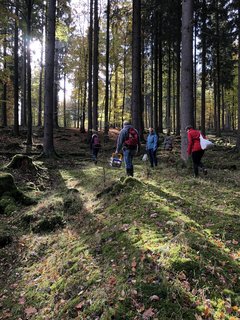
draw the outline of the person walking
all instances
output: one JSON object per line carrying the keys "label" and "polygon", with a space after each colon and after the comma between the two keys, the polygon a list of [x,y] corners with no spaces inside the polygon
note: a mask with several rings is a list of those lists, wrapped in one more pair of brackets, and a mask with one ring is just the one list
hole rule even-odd
{"label": "person walking", "polygon": [[188,155],[192,157],[194,174],[195,177],[198,177],[199,173],[199,167],[200,167],[205,175],[207,174],[207,169],[206,169],[201,161],[202,158],[204,154],[204,150],[202,150],[200,143],[200,136],[201,132],[198,130],[192,129],[194,128],[190,125],[189,125],[184,129],[186,129],[188,137],[188,147],[187,149]]}
{"label": "person walking", "polygon": [[157,158],[156,153],[157,155],[158,141],[158,136],[155,131],[151,126],[149,129],[149,133],[147,137],[146,148],[147,153],[148,153],[151,166],[152,167],[157,166]]}
{"label": "person walking", "polygon": [[92,151],[92,158],[95,164],[97,164],[97,159],[99,151],[101,147],[101,145],[98,133],[96,132],[98,131],[93,130],[93,133],[91,138],[90,147]]}
{"label": "person walking", "polygon": [[130,121],[124,121],[123,125],[123,129],[120,132],[117,141],[116,153],[120,153],[122,150],[126,170],[126,174],[129,176],[134,176],[133,157],[140,149],[140,141],[138,131],[132,126]]}

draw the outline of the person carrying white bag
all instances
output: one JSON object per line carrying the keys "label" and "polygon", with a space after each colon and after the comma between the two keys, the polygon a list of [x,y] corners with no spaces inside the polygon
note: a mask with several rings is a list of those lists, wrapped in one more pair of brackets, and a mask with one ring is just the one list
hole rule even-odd
{"label": "person carrying white bag", "polygon": [[191,125],[189,125],[184,129],[187,131],[188,137],[188,150],[187,148],[188,155],[192,157],[194,174],[195,177],[198,177],[199,173],[199,167],[200,167],[205,175],[207,174],[207,170],[204,166],[201,160],[204,154],[204,152],[207,147],[207,145],[213,145],[212,142],[211,142],[204,137],[199,130],[195,130]]}

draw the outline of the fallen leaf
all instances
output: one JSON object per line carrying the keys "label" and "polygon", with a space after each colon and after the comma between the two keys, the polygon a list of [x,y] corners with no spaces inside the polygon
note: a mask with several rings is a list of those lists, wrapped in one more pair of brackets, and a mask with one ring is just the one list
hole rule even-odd
{"label": "fallen leaf", "polygon": [[152,295],[150,298],[151,301],[157,301],[161,299],[156,295]]}
{"label": "fallen leaf", "polygon": [[19,298],[18,302],[20,305],[24,305],[25,303],[25,299],[26,298],[23,297]]}
{"label": "fallen leaf", "polygon": [[148,319],[155,315],[153,308],[150,308],[146,310],[145,311],[143,314],[143,319]]}
{"label": "fallen leaf", "polygon": [[117,281],[115,277],[111,276],[110,277],[108,280],[108,284],[111,286],[115,286]]}
{"label": "fallen leaf", "polygon": [[80,302],[80,303],[75,306],[75,307],[77,310],[81,310],[83,308],[84,304],[84,302]]}
{"label": "fallen leaf", "polygon": [[29,316],[33,315],[37,313],[37,309],[34,307],[29,307],[24,310],[24,311],[27,316]]}

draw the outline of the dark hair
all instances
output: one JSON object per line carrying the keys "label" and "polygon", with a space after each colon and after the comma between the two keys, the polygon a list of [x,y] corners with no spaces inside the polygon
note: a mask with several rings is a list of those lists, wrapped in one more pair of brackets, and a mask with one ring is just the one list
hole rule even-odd
{"label": "dark hair", "polygon": [[185,131],[189,131],[187,130],[194,128],[190,125],[188,125],[185,127]]}

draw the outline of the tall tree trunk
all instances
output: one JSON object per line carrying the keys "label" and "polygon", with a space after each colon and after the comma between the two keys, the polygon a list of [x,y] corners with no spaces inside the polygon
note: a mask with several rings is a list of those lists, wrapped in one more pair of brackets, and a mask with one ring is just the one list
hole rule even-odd
{"label": "tall tree trunk", "polygon": [[166,124],[167,132],[170,133],[171,129],[171,49],[170,38],[168,41],[168,73],[167,78],[168,76],[167,83],[167,97],[166,114]]}
{"label": "tall tree trunk", "polygon": [[181,158],[186,162],[188,157],[187,152],[187,145],[188,143],[187,138],[187,134],[184,128],[188,125],[193,125],[193,49],[193,28],[192,24],[193,16],[193,0],[183,0],[182,5],[182,62],[181,85]]}
{"label": "tall tree trunk", "polygon": [[123,65],[123,91],[122,108],[121,125],[121,127],[123,127],[124,117],[125,106],[126,94],[126,69],[127,55],[126,48],[127,36],[125,36],[124,46],[124,50]]}
{"label": "tall tree trunk", "polygon": [[206,0],[203,0],[202,17],[202,32],[201,36],[202,44],[202,67],[201,86],[201,131],[205,136],[206,131],[205,124],[206,96]]}
{"label": "tall tree trunk", "polygon": [[21,90],[21,125],[24,127],[26,127],[27,123],[27,116],[26,107],[27,95],[26,97],[27,89],[27,84],[26,86],[27,80],[26,61],[26,55],[27,39],[27,35],[25,34],[23,34],[23,42],[22,65],[22,71]]}
{"label": "tall tree trunk", "polygon": [[88,34],[88,130],[89,140],[91,136],[92,126],[93,122],[92,121],[92,68],[93,48],[93,4],[93,0],[90,0],[90,22]]}
{"label": "tall tree trunk", "polygon": [[239,20],[238,27],[238,121],[237,134],[237,138],[236,147],[239,152],[240,150],[240,5],[239,3],[238,10],[238,22]]}
{"label": "tall tree trunk", "polygon": [[54,74],[54,64],[55,42],[55,20],[56,4],[56,0],[48,0],[47,26],[46,50],[45,61],[45,88],[44,93],[45,91],[44,121],[44,133],[43,152],[46,157],[52,157],[56,156],[54,147],[53,130],[53,96]]}
{"label": "tall tree trunk", "polygon": [[[7,82],[5,78],[3,81],[3,85],[2,102],[2,124],[5,128],[8,124],[7,113]],[[5,29],[4,33],[5,31],[3,42],[3,61],[4,59],[3,65],[4,73],[6,73],[7,65],[7,34],[6,36],[7,31]]]}
{"label": "tall tree trunk", "polygon": [[31,39],[32,23],[32,0],[28,0],[27,3],[27,54],[27,67],[26,65],[27,71],[27,145],[32,145],[32,99],[31,84],[32,80],[31,69],[31,52],[30,43]]}
{"label": "tall tree trunk", "polygon": [[[40,67],[39,84],[39,88],[38,93],[39,91],[38,100],[38,126],[41,127],[42,125],[42,95],[43,77],[43,38],[41,41],[41,48],[40,63]],[[43,32],[43,27],[42,30]]]}
{"label": "tall tree trunk", "polygon": [[153,119],[153,127],[154,127],[156,131],[158,127],[158,60],[159,62],[158,54],[159,45],[158,47],[158,41],[159,33],[158,35],[157,16],[157,11],[155,14],[154,22],[155,20],[154,24],[156,24],[154,30],[155,28],[154,41],[154,100]]}
{"label": "tall tree trunk", "polygon": [[216,36],[217,40],[216,47],[216,73],[217,77],[216,86],[216,99],[217,107],[216,112],[217,110],[216,127],[216,136],[220,137],[221,135],[220,123],[221,111],[221,105],[220,101],[221,101],[220,82],[220,57],[219,38],[220,40],[219,31],[219,16],[218,9],[219,5],[218,4],[218,0],[217,0],[216,17]]}
{"label": "tall tree trunk", "polygon": [[18,40],[18,33],[19,35],[18,28],[18,0],[16,0],[15,19],[14,39],[14,133],[15,135],[19,135],[19,87],[19,80],[18,63],[19,59],[18,52],[19,45]]}
{"label": "tall tree trunk", "polygon": [[142,135],[141,120],[140,121],[141,107],[141,100],[142,102],[141,95],[141,0],[133,0],[133,15],[132,38],[133,43],[132,46],[132,119],[134,127],[139,130],[140,135]]}
{"label": "tall tree trunk", "polygon": [[63,95],[64,93],[63,100],[63,108],[64,124],[64,128],[68,127],[67,126],[66,115],[66,74],[64,71],[64,84]]}
{"label": "tall tree trunk", "polygon": [[93,68],[93,128],[94,130],[98,130],[98,79],[99,61],[98,63],[99,57],[99,52],[98,54],[99,48],[98,49],[99,43],[99,27],[98,6],[98,0],[95,0],[94,9],[94,47]]}
{"label": "tall tree trunk", "polygon": [[55,44],[54,66],[54,78],[53,97],[53,124],[54,128],[58,128],[59,127],[58,118],[58,106],[59,98],[58,100],[59,86],[59,77],[60,79],[59,72],[59,41],[57,40]]}
{"label": "tall tree trunk", "polygon": [[176,76],[176,135],[180,135],[180,126],[181,128],[180,121],[180,95],[181,87],[180,82],[181,74],[180,76],[181,68],[181,5],[179,4],[177,8],[178,18],[178,25],[177,44],[176,53],[177,57]]}
{"label": "tall tree trunk", "polygon": [[163,71],[163,67],[162,54],[163,56],[162,50],[163,52],[162,43],[162,15],[160,12],[159,19],[159,48],[158,52],[159,60],[159,72],[158,76],[159,80],[159,86],[158,88],[159,94],[158,121],[158,132],[162,133],[163,131],[163,106],[162,108],[163,100]]}
{"label": "tall tree trunk", "polygon": [[106,44],[106,75],[105,94],[105,103],[104,122],[104,138],[106,142],[108,139],[109,124],[108,120],[109,100],[109,56],[110,38],[109,40],[110,34],[110,0],[108,0],[107,3],[107,25]]}

